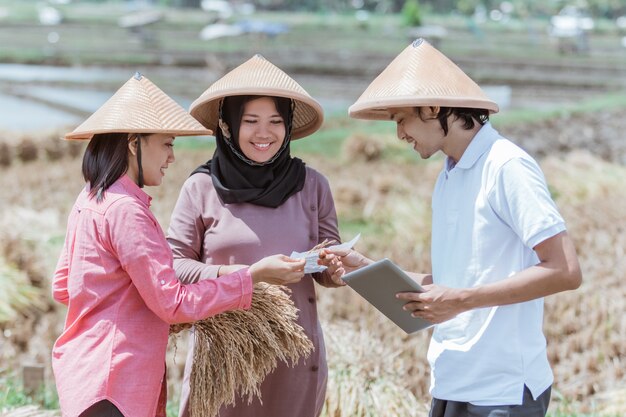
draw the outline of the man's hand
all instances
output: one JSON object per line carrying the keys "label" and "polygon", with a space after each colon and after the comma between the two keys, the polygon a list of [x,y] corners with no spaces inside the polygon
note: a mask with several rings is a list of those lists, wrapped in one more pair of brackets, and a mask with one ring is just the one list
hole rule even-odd
{"label": "man's hand", "polygon": [[465,305],[466,294],[464,289],[451,288],[432,284],[428,285],[423,285],[424,292],[404,292],[396,294],[397,299],[408,301],[403,308],[410,313],[414,317],[418,317],[433,323],[441,323],[451,319],[463,312],[468,310]]}
{"label": "man's hand", "polygon": [[321,249],[318,254],[319,258],[317,263],[320,265],[323,265],[327,267],[326,271],[329,275],[334,284],[340,286],[344,286],[347,284],[341,279],[345,273],[345,270],[340,259],[340,257],[332,253],[330,253],[325,249]]}
{"label": "man's hand", "polygon": [[356,251],[351,249],[346,250],[336,249],[322,249],[326,255],[332,254],[338,257],[346,273],[352,272],[358,269],[373,263],[373,261]]}

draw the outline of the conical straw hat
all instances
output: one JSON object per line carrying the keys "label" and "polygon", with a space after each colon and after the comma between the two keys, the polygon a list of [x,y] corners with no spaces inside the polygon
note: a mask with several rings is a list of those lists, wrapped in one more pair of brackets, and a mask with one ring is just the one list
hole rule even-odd
{"label": "conical straw hat", "polygon": [[489,99],[477,84],[471,79],[455,64],[443,54],[422,39],[417,39],[396,57],[387,67],[367,88],[359,98],[349,109],[349,115],[354,118],[362,119],[389,120],[388,108],[431,106],[471,108],[486,109],[493,113],[498,112],[499,108],[496,103]]}
{"label": "conical straw hat", "polygon": [[292,139],[302,138],[316,131],[321,125],[323,121],[323,111],[321,105],[308,94],[298,83],[277,67],[263,57],[258,54],[231,71],[211,85],[200,97],[193,102],[190,108],[190,113],[206,127],[214,131],[218,129],[219,106],[222,99],[227,96],[252,95],[272,96],[289,98],[294,100],[295,105],[293,117]]}
{"label": "conical straw hat", "polygon": [[112,133],[163,133],[175,136],[186,136],[213,135],[212,131],[206,129],[183,108],[143,75],[137,73],[129,80],[106,102],[84,122],[72,132],[65,135],[66,140],[90,140],[95,134]]}

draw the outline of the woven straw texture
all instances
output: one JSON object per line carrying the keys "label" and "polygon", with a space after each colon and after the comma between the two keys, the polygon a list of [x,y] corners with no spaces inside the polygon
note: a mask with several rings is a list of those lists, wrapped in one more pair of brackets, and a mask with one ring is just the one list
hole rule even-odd
{"label": "woven straw texture", "polygon": [[476,83],[472,80],[455,64],[440,52],[425,41],[418,39],[402,51],[388,66],[367,88],[359,98],[349,109],[350,117],[362,119],[389,120],[388,109],[396,107],[409,107],[432,106],[472,108],[486,109],[493,113],[499,110],[497,104],[489,99]]}
{"label": "woven straw texture", "polygon": [[144,76],[136,74],[121,87],[117,92],[83,123],[72,132],[65,135],[65,139],[72,140],[87,140],[92,138],[94,134],[109,133],[161,133],[181,136],[212,135],[212,131],[206,129],[192,117],[189,113]]}
{"label": "woven straw texture", "polygon": [[190,108],[190,113],[206,127],[214,131],[217,130],[219,106],[221,99],[228,96],[243,95],[258,95],[284,97],[293,99],[295,103],[292,133],[292,139],[298,139],[309,135],[318,130],[323,121],[323,111],[321,105],[308,94],[298,83],[277,67],[260,55],[256,55],[250,59],[234,69],[211,85],[200,97],[193,102]]}

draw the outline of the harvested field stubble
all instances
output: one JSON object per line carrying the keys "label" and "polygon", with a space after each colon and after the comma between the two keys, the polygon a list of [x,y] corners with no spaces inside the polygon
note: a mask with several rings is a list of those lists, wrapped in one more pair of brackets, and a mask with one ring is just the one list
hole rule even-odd
{"label": "harvested field stubble", "polygon": [[504,133],[535,157],[539,158],[551,155],[563,154],[571,151],[585,149],[600,158],[610,162],[626,165],[626,141],[623,134],[626,130],[626,117],[624,117],[624,109],[597,111],[586,113],[575,113],[531,123],[519,124],[507,127]]}
{"label": "harvested field stubble", "polygon": [[8,167],[13,163],[13,159],[22,163],[29,164],[44,159],[51,162],[63,159],[74,159],[78,157],[82,157],[86,145],[86,141],[66,141],[62,139],[62,134],[58,131],[45,132],[31,136],[8,135],[0,133],[0,144],[0,168],[4,168]]}
{"label": "harvested field stubble", "polygon": [[592,405],[589,398],[617,387],[624,387],[626,383],[626,322],[623,315],[626,310],[626,288],[624,284],[624,273],[626,266],[626,194],[624,187],[626,168],[606,163],[585,152],[577,151],[564,158],[551,157],[544,161],[544,167],[557,196],[556,200],[568,224],[568,229],[576,244],[584,278],[583,286],[577,291],[569,292],[546,299],[545,331],[548,339],[549,357],[554,366],[558,389],[565,398],[583,403],[582,411],[589,412]]}
{"label": "harvested field stubble", "polygon": [[[356,417],[367,416],[414,417],[426,414],[427,409],[415,396],[403,381],[411,370],[411,364],[402,354],[402,346],[373,341],[375,337],[370,328],[361,327],[357,330],[351,322],[338,320],[326,326],[325,332],[328,348],[327,354],[332,360],[332,365],[329,369],[328,393],[322,417]],[[400,332],[396,332],[393,336],[397,338]]]}
{"label": "harvested field stubble", "polygon": [[[624,319],[626,288],[623,284],[626,267],[626,192],[624,188],[626,169],[622,159],[624,122],[618,111],[594,114],[598,122],[591,121],[591,114],[499,130],[537,156],[578,251],[584,275],[583,286],[578,290],[546,298],[544,325],[548,343],[548,353],[555,375],[552,410],[569,403],[568,410],[611,416],[626,415],[622,389],[626,384],[626,323]],[[308,164],[328,176],[334,195],[344,239],[352,237],[358,231],[364,232],[357,248],[373,258],[389,257],[407,270],[430,271],[430,205],[432,189],[442,163],[440,157],[428,162],[388,159],[384,156],[370,159],[351,156],[346,159],[301,155]],[[0,177],[0,218],[13,220],[2,223],[1,236],[20,249],[3,250],[4,256],[19,258],[31,266],[23,269],[29,276],[50,278],[65,232],[67,214],[83,184],[79,158],[45,161],[41,156],[31,163],[13,163],[3,168]],[[408,337],[348,288],[319,290],[318,308],[326,334],[330,376],[327,404],[342,404],[347,400],[340,388],[357,375],[335,372],[347,363],[334,325],[349,321],[350,330],[340,330],[366,346],[384,345],[385,352],[393,352],[394,363],[401,363],[401,379],[392,378],[397,393],[410,391],[420,404],[428,403],[428,367],[425,360],[429,331]],[[63,324],[64,308],[50,300],[48,311],[27,321],[20,320],[2,325],[0,358],[5,366],[16,369],[21,361],[39,358],[46,363],[51,347]],[[195,167],[209,158],[212,151],[177,150],[177,162],[170,167],[162,187],[146,189],[154,197],[152,207],[162,226],[166,228],[181,185]],[[170,399],[177,399],[184,360],[168,361]],[[583,137],[588,123],[594,131],[591,141],[579,141],[577,147],[587,148],[588,152],[572,152],[568,137]],[[368,357],[372,378],[383,377],[387,365],[376,366],[374,357]],[[53,220],[40,223],[32,213],[41,213]],[[178,343],[178,358],[185,357],[185,343]],[[40,236],[43,246],[34,246],[32,235]],[[14,215],[16,211],[30,213],[21,217]],[[554,140],[567,131],[564,141]],[[38,264],[30,255],[46,261]],[[49,282],[43,285],[49,295]]]}

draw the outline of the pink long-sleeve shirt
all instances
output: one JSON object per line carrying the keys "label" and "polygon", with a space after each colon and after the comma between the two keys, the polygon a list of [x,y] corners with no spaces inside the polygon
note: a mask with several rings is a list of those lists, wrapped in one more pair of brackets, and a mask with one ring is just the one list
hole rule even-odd
{"label": "pink long-sleeve shirt", "polygon": [[199,281],[190,285],[181,285],[172,268],[172,255],[159,224],[149,208],[151,198],[127,176],[123,176],[108,189],[102,203],[88,197],[88,187],[81,192],[69,216],[66,240],[53,280],[53,297],[68,307],[65,328],[53,347],[52,363],[63,416],[77,416],[94,403],[106,399],[116,405],[126,417],[155,417],[163,376],[169,324],[195,321],[231,309],[248,309],[251,303],[252,283],[248,268],[217,279]]}

